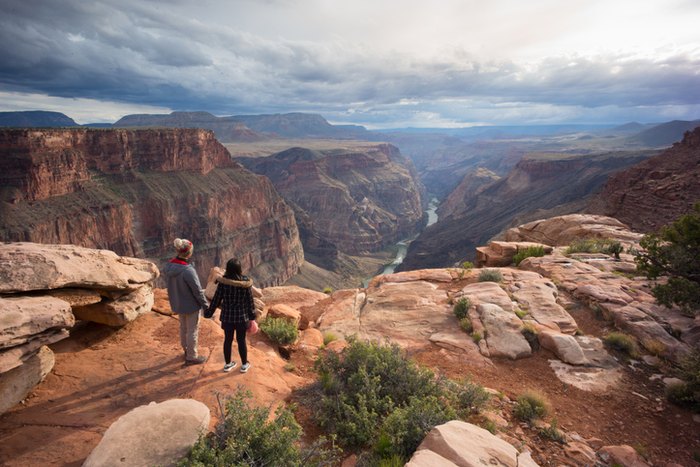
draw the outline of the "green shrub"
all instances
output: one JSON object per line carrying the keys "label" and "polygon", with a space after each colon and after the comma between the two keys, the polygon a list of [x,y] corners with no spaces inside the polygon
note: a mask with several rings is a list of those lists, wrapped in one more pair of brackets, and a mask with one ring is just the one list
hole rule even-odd
{"label": "green shrub", "polygon": [[607,347],[625,354],[630,357],[636,357],[639,353],[637,344],[633,337],[623,333],[617,332],[611,332],[604,337],[603,341]]}
{"label": "green shrub", "polygon": [[376,451],[384,459],[395,455],[401,457],[406,463],[429,431],[434,427],[445,423],[456,418],[456,414],[453,409],[435,396],[429,396],[424,398],[411,398],[405,407],[398,407],[387,416],[382,425],[381,431],[383,439]]}
{"label": "green shrub", "polygon": [[545,397],[540,393],[533,391],[527,391],[517,398],[516,405],[514,409],[514,413],[515,417],[524,422],[531,423],[537,419],[543,418],[549,412],[549,405]]}
{"label": "green shrub", "polygon": [[468,309],[471,305],[470,300],[465,297],[461,297],[453,307],[453,312],[457,319],[461,320],[467,316]]}
{"label": "green shrub", "polygon": [[469,270],[473,268],[474,266],[475,265],[471,262],[469,261],[464,261],[462,264],[462,268],[465,270]]}
{"label": "green shrub", "polygon": [[461,329],[468,334],[471,334],[473,331],[473,325],[471,319],[467,316],[466,316],[460,320],[459,323]]}
{"label": "green shrub", "polygon": [[700,412],[700,350],[695,350],[681,361],[678,376],[683,379],[683,383],[670,386],[666,392],[667,399],[674,404],[687,407],[696,412]]}
{"label": "green shrub", "polygon": [[361,447],[369,445],[384,418],[396,408],[406,406],[412,396],[420,398],[439,395],[440,391],[433,374],[428,370],[422,369],[407,359],[397,345],[383,346],[373,343],[365,343],[352,339],[347,348],[339,355],[333,352],[328,352],[320,356],[316,363],[323,392],[316,411],[317,420],[321,426],[338,435],[339,441],[346,446]]}
{"label": "green shrub", "polygon": [[516,267],[525,259],[529,257],[541,257],[545,255],[544,246],[531,246],[519,251],[513,256],[513,261]]}
{"label": "green shrub", "polygon": [[615,256],[615,258],[619,259],[619,255],[624,249],[619,241],[609,239],[591,238],[587,238],[583,239],[577,239],[572,242],[565,252],[566,254],[581,253],[596,253],[611,254]]}
{"label": "green shrub", "polygon": [[555,418],[548,427],[544,427],[539,429],[539,433],[540,437],[554,441],[563,444],[565,443],[565,437],[563,433],[557,429],[557,422]]}
{"label": "green shrub", "polygon": [[323,340],[324,346],[329,344],[329,343],[334,341],[338,339],[338,337],[332,332],[328,331],[324,333],[323,334]]}
{"label": "green shrub", "polygon": [[495,269],[485,269],[480,272],[478,279],[479,282],[501,282],[503,279],[502,275],[500,271]]}
{"label": "green shrub", "polygon": [[483,337],[481,333],[477,331],[472,334],[472,339],[477,345],[483,338]]}
{"label": "green shrub", "polygon": [[268,317],[260,323],[260,329],[274,342],[283,345],[293,344],[298,338],[298,330],[296,325],[291,321],[284,318]]}
{"label": "green shrub", "polygon": [[333,293],[333,288],[329,286],[325,286],[322,292],[325,294],[329,295]]}
{"label": "green shrub", "polygon": [[497,431],[497,427],[495,423],[491,420],[487,419],[485,419],[478,423],[480,427],[485,429],[490,432],[490,433],[495,435]]}
{"label": "green shrub", "polygon": [[339,354],[332,352],[323,353],[315,363],[319,376],[319,395],[316,399],[314,414],[320,426],[335,434],[342,445],[356,449],[372,448],[371,453],[358,459],[358,465],[378,466],[380,461],[390,462],[398,456],[403,463],[407,460],[428,431],[438,424],[456,418],[458,414],[478,410],[484,403],[485,391],[477,385],[457,383],[444,378],[438,378],[429,370],[421,368],[406,358],[405,354],[396,344],[382,345],[350,339],[348,347]]}
{"label": "green shrub", "polygon": [[518,318],[522,320],[526,315],[527,317],[528,312],[520,309],[516,309],[514,312]]}
{"label": "green shrub", "polygon": [[302,430],[290,410],[283,408],[277,410],[274,417],[269,417],[269,408],[257,407],[250,407],[246,401],[252,397],[249,391],[242,392],[239,388],[225,404],[225,416],[218,423],[214,433],[201,436],[191,450],[188,456],[180,461],[177,465],[199,467],[240,465],[253,466],[271,465],[298,466],[324,466],[337,461],[339,452],[336,447],[325,448],[315,445],[308,451],[303,452],[299,447]]}
{"label": "green shrub", "polygon": [[451,386],[450,393],[453,398],[455,408],[461,413],[467,415],[478,413],[486,407],[490,399],[490,394],[480,385],[468,381],[464,381],[460,383],[455,383]]}

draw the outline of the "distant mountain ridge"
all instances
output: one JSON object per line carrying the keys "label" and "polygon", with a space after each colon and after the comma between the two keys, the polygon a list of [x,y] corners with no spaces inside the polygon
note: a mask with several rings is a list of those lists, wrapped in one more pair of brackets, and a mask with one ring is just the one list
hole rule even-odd
{"label": "distant mountain ridge", "polygon": [[12,111],[10,112],[0,112],[0,127],[14,127],[18,128],[29,127],[72,127],[79,126],[74,120],[62,113],[49,111]]}
{"label": "distant mountain ridge", "polygon": [[128,115],[115,122],[114,127],[155,127],[159,126],[185,128],[205,128],[214,131],[218,139],[223,142],[252,141],[259,141],[272,137],[297,138],[363,139],[372,136],[363,126],[346,125],[334,126],[319,114],[294,113],[261,115],[246,115],[218,117],[206,112],[174,112],[170,114],[140,114]]}
{"label": "distant mountain ridge", "polygon": [[699,126],[700,126],[700,120],[687,121],[675,120],[674,121],[663,123],[644,130],[637,134],[631,137],[631,139],[648,147],[667,147],[680,140],[686,131],[690,131]]}

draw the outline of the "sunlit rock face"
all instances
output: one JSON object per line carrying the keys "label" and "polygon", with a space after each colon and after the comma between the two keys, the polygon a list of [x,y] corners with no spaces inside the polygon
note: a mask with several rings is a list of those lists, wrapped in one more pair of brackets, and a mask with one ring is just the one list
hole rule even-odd
{"label": "sunlit rock face", "polygon": [[350,150],[346,149],[316,151],[304,148],[294,148],[263,158],[240,159],[250,169],[269,178],[283,197],[294,206],[302,230],[305,249],[320,256],[331,254],[328,243],[347,254],[360,254],[376,250],[413,234],[423,219],[421,203],[422,188],[409,161],[402,156],[396,147],[386,144],[376,144]]}
{"label": "sunlit rock face", "polygon": [[303,261],[303,252],[293,212],[267,179],[250,173],[233,160],[211,131],[192,129],[109,129],[21,129],[0,131],[0,172],[2,227],[0,235],[1,240],[72,244],[94,248],[110,249],[121,255],[149,258],[160,264],[173,254],[172,242],[175,237],[189,238],[195,245],[194,265],[204,279],[211,267],[223,264],[230,256],[239,256],[247,273],[263,284],[280,284],[293,275]]}

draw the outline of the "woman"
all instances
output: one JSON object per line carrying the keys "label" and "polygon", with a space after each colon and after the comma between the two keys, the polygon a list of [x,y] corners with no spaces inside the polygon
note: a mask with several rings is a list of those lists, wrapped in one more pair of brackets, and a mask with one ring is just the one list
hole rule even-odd
{"label": "woman", "polygon": [[220,320],[225,336],[223,348],[225,361],[223,371],[228,372],[234,369],[238,363],[231,360],[231,351],[234,334],[236,338],[238,349],[242,364],[240,372],[245,373],[250,369],[250,363],[247,359],[246,331],[257,324],[253,322],[256,317],[253,297],[251,289],[252,281],[242,274],[242,268],[238,259],[232,258],[227,262],[224,276],[217,279],[217,288],[214,296],[204,316],[208,319],[212,317],[216,308],[221,306]]}
{"label": "woman", "polygon": [[193,253],[193,244],[190,240],[177,238],[174,242],[174,246],[177,252],[177,256],[168,262],[163,269],[163,274],[167,282],[168,296],[172,311],[178,315],[180,323],[180,338],[185,357],[185,363],[189,365],[205,363],[205,357],[198,355],[198,329],[200,310],[206,310],[208,304],[196,272],[194,268],[190,263],[190,259]]}

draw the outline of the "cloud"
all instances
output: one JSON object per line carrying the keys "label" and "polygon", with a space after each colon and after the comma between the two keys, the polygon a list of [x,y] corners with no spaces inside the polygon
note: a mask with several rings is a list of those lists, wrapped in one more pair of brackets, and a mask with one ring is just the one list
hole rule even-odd
{"label": "cloud", "polygon": [[[415,0],[336,4],[334,10],[321,0],[237,1],[169,2],[123,0],[119,2],[66,0],[59,7],[37,0],[6,0],[0,23],[0,41],[7,45],[0,50],[0,92],[100,100],[113,109],[116,102],[125,103],[125,109],[140,105],[179,110],[206,110],[219,115],[297,111],[317,112],[337,121],[393,126],[397,122],[458,124],[476,121],[518,122],[573,119],[601,121],[668,114],[696,119],[700,98],[700,44],[692,41],[699,33],[661,31],[676,43],[656,49],[626,47],[629,38],[620,39],[619,49],[606,48],[592,33],[606,1],[575,1],[564,9],[554,0],[523,3],[501,0],[488,8],[469,2],[444,0],[440,9]],[[675,1],[672,20],[684,25],[690,4]],[[654,0],[639,10],[646,14],[662,11]],[[631,15],[631,24],[645,25],[650,18]],[[615,19],[626,2],[610,7],[610,17]],[[568,27],[544,28],[553,21]],[[645,30],[634,34],[641,45]],[[584,47],[583,36],[596,46]],[[657,39],[660,31],[646,31]],[[600,35],[613,34],[602,27]]]}

